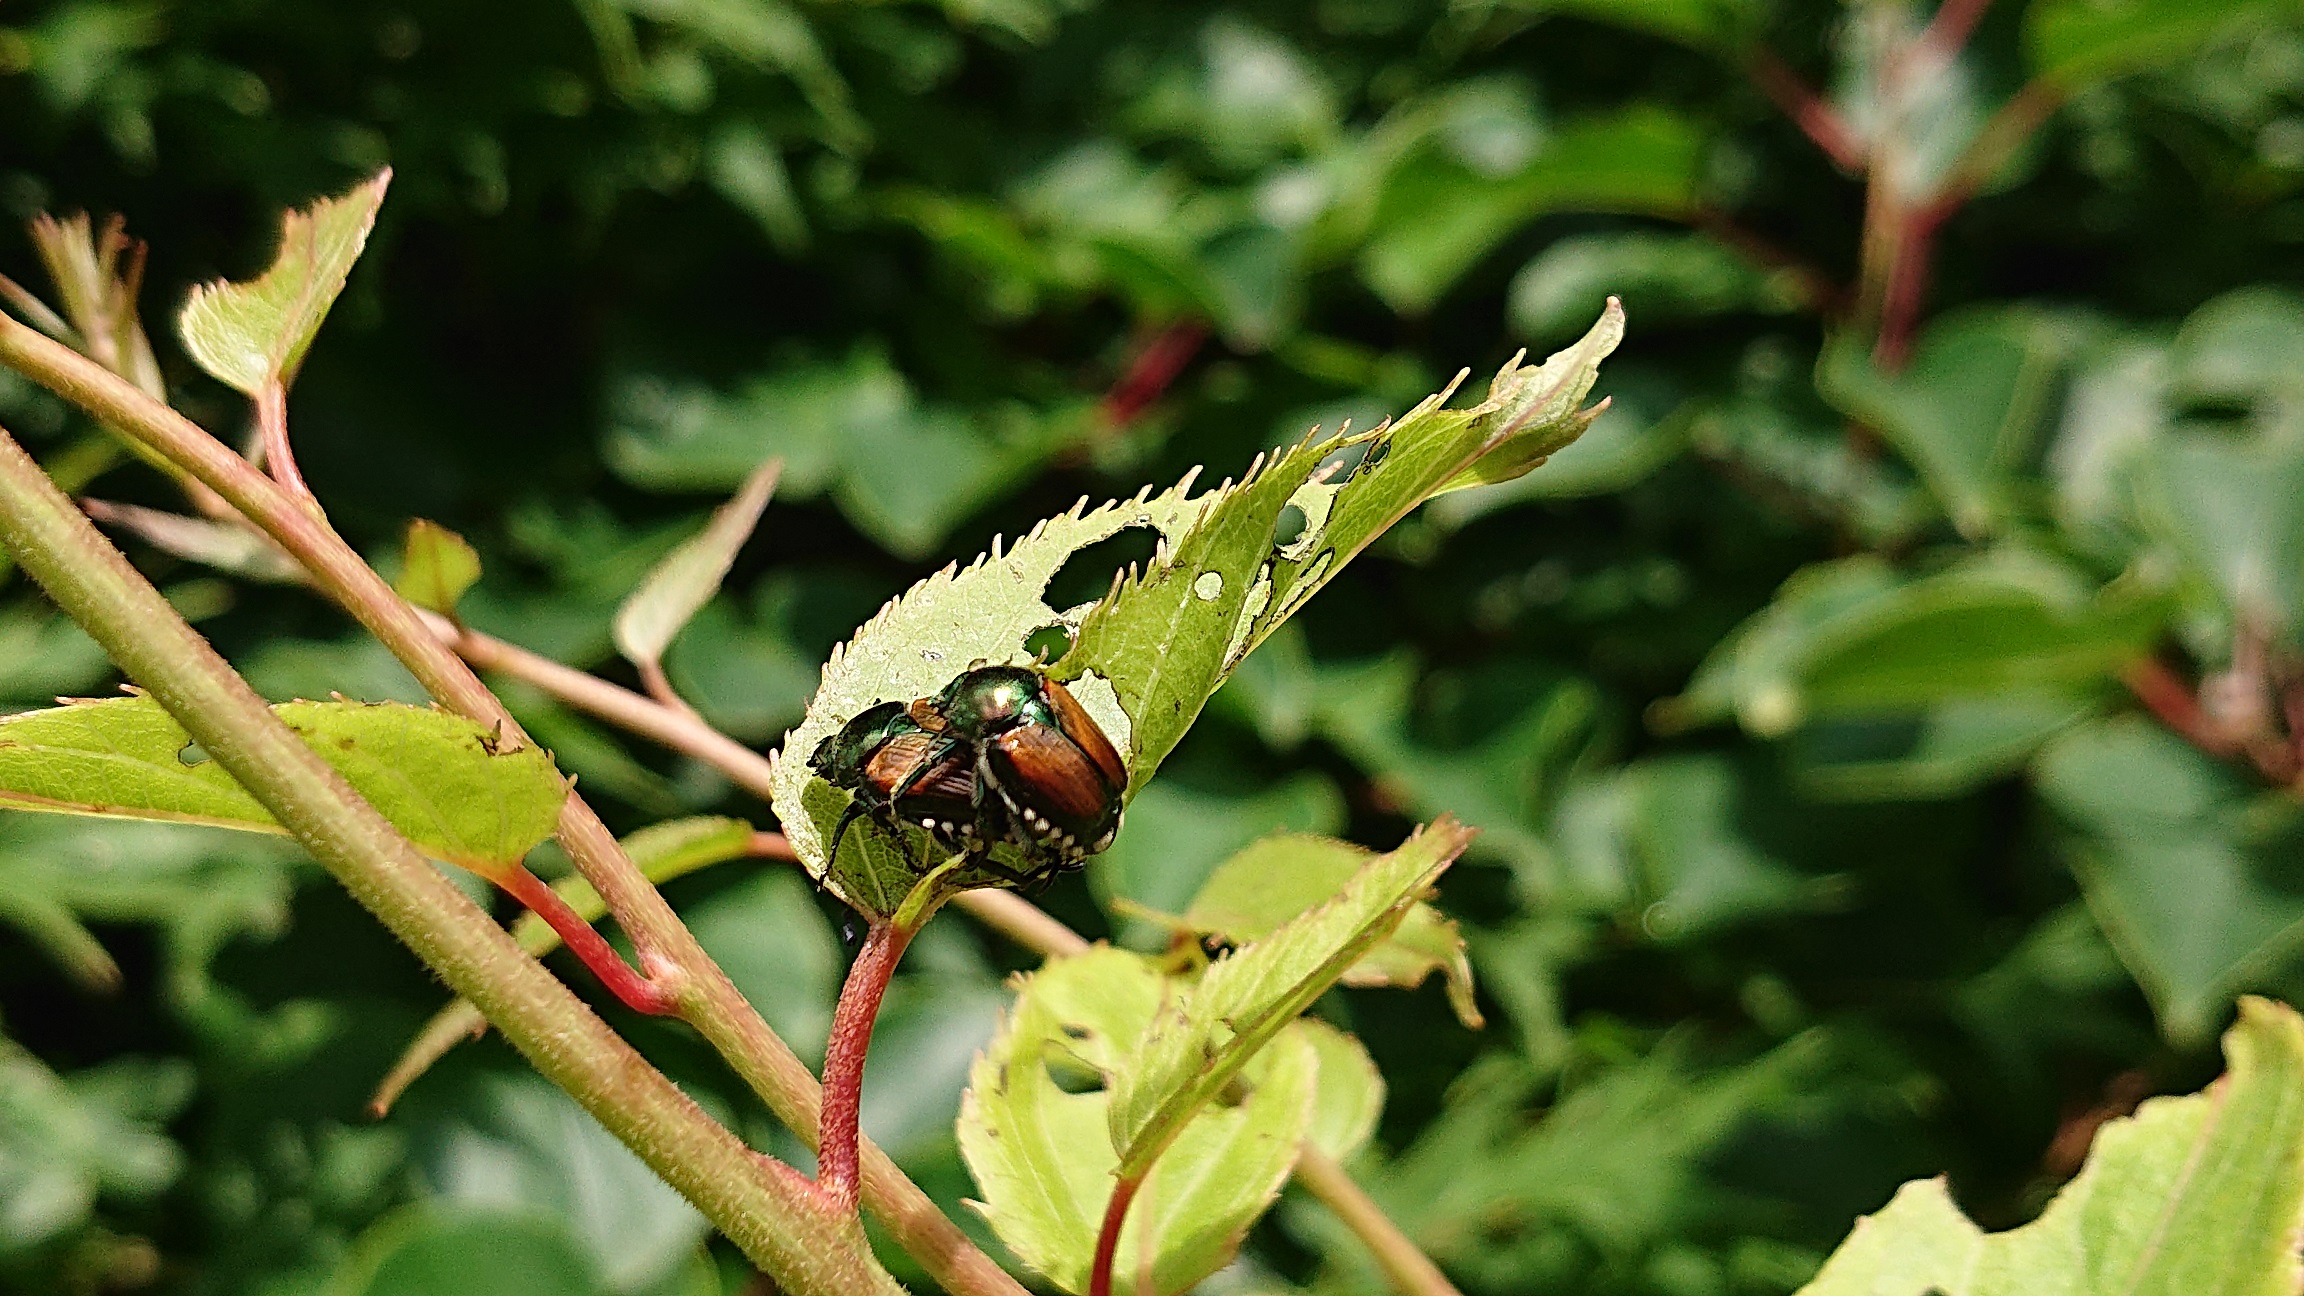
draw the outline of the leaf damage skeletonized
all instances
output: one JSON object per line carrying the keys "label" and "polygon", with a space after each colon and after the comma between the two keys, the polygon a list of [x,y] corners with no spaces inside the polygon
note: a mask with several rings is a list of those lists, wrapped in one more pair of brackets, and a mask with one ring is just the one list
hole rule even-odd
{"label": "leaf damage skeletonized", "polygon": [[[1051,666],[1124,756],[1131,795],[1150,778],[1230,671],[1383,531],[1435,493],[1516,478],[1574,439],[1598,412],[1581,404],[1623,333],[1622,310],[1613,302],[1585,337],[1537,366],[1509,361],[1476,406],[1447,409],[1457,382],[1376,429],[1319,440],[1317,427],[1295,444],[1259,456],[1241,477],[1194,497],[1195,470],[1168,490],[1088,509],[1086,500],[964,567],[948,566],[892,601],[832,654],[806,716],[776,757],[774,805],[799,858],[839,899],[868,914],[888,915],[939,860],[922,833],[899,845],[877,831],[849,833],[836,864],[824,852],[848,796],[816,777],[803,757],[850,719],[876,703],[932,696],[956,675],[975,666],[1029,663],[1028,639],[1054,625],[1072,632],[1072,648]],[[1106,597],[1078,608],[1052,609],[1043,599],[1050,579],[1081,548],[1139,526],[1157,532],[1153,559],[1118,576]],[[1306,519],[1303,531],[1280,543],[1277,527],[1291,505]],[[987,884],[989,875],[955,878],[957,886]]]}

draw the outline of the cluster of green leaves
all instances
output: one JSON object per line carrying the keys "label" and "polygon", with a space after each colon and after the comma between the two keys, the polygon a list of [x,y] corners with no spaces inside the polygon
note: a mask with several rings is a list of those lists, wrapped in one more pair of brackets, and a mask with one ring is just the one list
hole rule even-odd
{"label": "cluster of green leaves", "polygon": [[[2295,802],[2280,767],[2304,593],[2303,397],[2304,60],[2292,5],[2037,0],[1993,6],[1956,58],[1898,83],[1874,56],[1929,16],[1901,3],[964,3],[884,7],[700,0],[302,8],[31,0],[0,15],[0,215],[124,209],[154,242],[144,309],[167,317],[188,285],[260,265],[280,211],[393,166],[396,194],[296,387],[301,462],[341,529],[389,565],[416,514],[470,537],[484,576],[452,545],[409,546],[408,593],[557,659],[618,674],[646,657],[716,725],[765,747],[802,721],[821,661],[893,593],[1069,505],[1295,446],[1308,425],[1398,416],[1462,365],[1565,344],[1620,293],[1634,325],[1600,388],[1611,409],[1541,472],[1434,499],[1239,663],[1086,878],[1044,897],[1152,994],[1193,975],[1155,958],[1177,926],[1252,946],[1218,865],[1277,827],[1386,845],[1445,813],[1482,829],[1447,885],[1491,1028],[1464,1032],[1435,982],[1412,994],[1336,988],[1312,1010],[1381,1069],[1386,1101],[1324,1127],[1325,1051],[1309,1128],[1468,1292],[1787,1293],[1905,1179],[1945,1172],[1970,1216],[2000,1227],[2037,1210],[2098,1112],[2141,1090],[2197,1088],[2239,990],[2299,994]],[[1,833],[0,978],[9,1091],[0,1208],[0,1280],[46,1290],[453,1292],[484,1271],[495,1290],[703,1294],[744,1280],[697,1219],[553,1092],[491,1046],[457,1051],[380,1127],[356,1114],[440,997],[370,923],[261,836],[9,815]],[[979,1049],[1038,1050],[1091,1148],[1114,1056],[1063,1039],[1065,1021],[1133,1042],[1142,1021],[1064,997],[1062,964],[1012,1003],[999,978],[1030,960],[947,916],[909,954],[875,1044],[864,1126],[947,1205],[979,1196],[952,1130]],[[1938,230],[1931,310],[1901,365],[1838,317],[1863,240],[1860,191],[1772,109],[1753,75],[1771,50],[1887,156],[1907,196],[1981,192]],[[796,1046],[821,1040],[840,963],[839,917],[790,872],[716,868],[666,884],[714,956]],[[233,584],[146,551],[168,592],[270,697],[422,701],[411,680],[298,591]],[[623,830],[695,815],[767,816],[719,776],[516,688],[518,715]],[[630,593],[772,454],[786,465],[761,537],[674,640],[616,616]],[[1290,1191],[1209,1291],[1374,1291],[1382,1281],[1331,1215]],[[60,406],[0,373],[0,421],[111,510],[180,501]],[[106,690],[102,655],[20,587],[0,602],[0,692],[14,709]],[[1029,592],[1059,614],[1103,594],[1141,532],[1122,529]],[[648,1051],[714,1108],[753,1122],[735,1084],[674,1033],[628,1023]],[[149,378],[226,433],[242,406],[164,342]],[[2048,115],[1984,176],[1958,166],[2015,103]],[[2147,714],[2129,683],[2156,660],[2197,714]],[[1020,1257],[1059,1278],[1076,1245],[999,1227]],[[1950,1249],[1975,1245],[1933,1200],[1897,1199]],[[1296,1065],[1277,1045],[1244,1073],[1260,1095]],[[0,273],[36,283],[33,252],[0,240]],[[1226,1251],[1182,1238],[1171,1281]],[[1205,1217],[1249,1227],[1265,1187]]]}

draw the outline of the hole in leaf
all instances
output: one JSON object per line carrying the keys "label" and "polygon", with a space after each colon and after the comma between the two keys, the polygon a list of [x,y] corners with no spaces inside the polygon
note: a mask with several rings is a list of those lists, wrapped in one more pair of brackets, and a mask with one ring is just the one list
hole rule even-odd
{"label": "hole in leaf", "polygon": [[1386,442],[1379,440],[1340,447],[1324,456],[1314,470],[1311,481],[1331,483],[1345,481],[1365,468],[1381,462]]}
{"label": "hole in leaf", "polygon": [[189,742],[176,753],[179,763],[188,767],[194,767],[203,764],[211,758],[199,742]]}
{"label": "hole in leaf", "polygon": [[1050,608],[1067,609],[1102,598],[1110,591],[1115,574],[1134,564],[1146,564],[1154,557],[1160,537],[1157,530],[1148,526],[1132,526],[1074,552],[1050,580],[1043,597]]}
{"label": "hole in leaf", "polygon": [[1273,542],[1275,548],[1283,548],[1301,538],[1308,524],[1307,515],[1299,505],[1289,504],[1282,508],[1276,519]]}
{"label": "hole in leaf", "polygon": [[1023,640],[1023,647],[1037,662],[1052,663],[1062,658],[1072,648],[1073,636],[1069,628],[1060,624],[1050,624],[1034,631]]}
{"label": "hole in leaf", "polygon": [[1069,1094],[1081,1094],[1101,1092],[1106,1087],[1104,1073],[1068,1052],[1052,1051],[1044,1057],[1044,1065],[1050,1080],[1060,1091]]}

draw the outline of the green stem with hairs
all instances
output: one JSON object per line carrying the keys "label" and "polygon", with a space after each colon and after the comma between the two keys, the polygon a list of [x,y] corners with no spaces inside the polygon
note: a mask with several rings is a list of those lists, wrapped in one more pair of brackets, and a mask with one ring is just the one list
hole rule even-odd
{"label": "green stem with hairs", "polygon": [[[314,583],[387,646],[436,701],[517,739],[526,737],[499,700],[403,599],[305,503],[180,414],[92,360],[0,313],[0,362],[48,388],[214,491],[302,563]],[[677,1006],[678,1015],[695,1027],[786,1126],[813,1144],[822,1100],[816,1079],[750,1006],[627,856],[591,807],[572,791],[559,822],[559,842],[602,897]],[[958,1296],[1024,1296],[1024,1289],[976,1246],[876,1146],[862,1147],[862,1201],[893,1237],[942,1287]]]}
{"label": "green stem with hairs", "polygon": [[829,1296],[901,1290],[877,1263],[854,1225],[816,1208],[806,1191],[765,1171],[761,1160],[663,1077],[441,875],[286,725],[93,526],[11,437],[0,431],[0,534],[21,567],[367,908],[457,991],[477,1004],[539,1071],[559,1085],[704,1212],[756,1263],[788,1291]]}

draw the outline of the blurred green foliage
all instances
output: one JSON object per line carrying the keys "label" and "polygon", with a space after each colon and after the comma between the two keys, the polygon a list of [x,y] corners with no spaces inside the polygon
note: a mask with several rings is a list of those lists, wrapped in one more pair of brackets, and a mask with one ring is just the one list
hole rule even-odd
{"label": "blurred green foliage", "polygon": [[[2304,599],[2304,16],[2282,2],[2028,0],[1991,7],[1948,62],[1888,59],[1930,16],[1896,1],[1317,0],[1309,4],[960,0],[896,6],[713,0],[340,4],[23,0],[0,13],[0,218],[120,210],[152,244],[145,312],[166,320],[192,282],[261,267],[280,211],[392,165],[393,196],[294,393],[302,467],[343,530],[383,563],[415,515],[467,536],[486,572],[458,605],[473,625],[612,678],[615,606],[768,453],[786,456],[782,488],[729,584],[667,652],[667,674],[716,724],[765,746],[797,720],[828,648],[911,580],[1071,504],[1248,461],[1308,426],[1395,415],[1455,370],[1562,343],[1617,292],[1632,330],[1601,382],[1616,403],[1580,444],[1513,485],[1447,496],[1405,523],[1248,662],[1137,803],[1111,855],[1045,901],[1083,931],[1160,941],[1117,902],[1179,913],[1218,862],[1271,828],[1336,831],[1378,847],[1445,810],[1484,830],[1441,898],[1470,937],[1490,1026],[1464,1032],[1440,989],[1336,991],[1318,1011],[1368,1045],[1390,1098],[1356,1173],[1469,1292],[1785,1293],[1904,1178],[1942,1172],[1979,1223],[2022,1221],[2074,1167],[2073,1137],[2142,1092],[2196,1088],[2240,990],[2304,991],[2304,825],[2295,796]],[[459,1050],[379,1124],[364,1099],[442,995],[377,927],[283,847],[199,830],[0,818],[0,1285],[36,1293],[741,1292],[747,1275],[624,1151],[494,1043]],[[952,1116],[1022,955],[949,915],[908,956],[873,1051],[865,1125],[973,1230]],[[735,864],[674,883],[670,894],[749,995],[806,1052],[828,1020],[842,919],[790,877]],[[412,698],[407,676],[314,599],[138,552],[171,595],[273,697]],[[680,812],[767,813],[712,774],[519,691],[512,703],[625,831]],[[1366,1256],[1316,1204],[1291,1196],[1209,1291],[1380,1290]],[[1949,200],[1924,232],[1923,309],[1888,296],[1863,186],[1770,102],[1799,82],[1909,206]],[[0,697],[20,707],[109,688],[102,656],[17,580],[0,601]],[[618,1019],[682,1083],[765,1147],[795,1149],[691,1037]],[[99,471],[95,428],[3,373],[0,418],[61,474]],[[154,328],[178,404],[227,435],[245,415]],[[1116,546],[1058,575],[1058,605],[1097,595],[1127,555]],[[175,504],[155,474],[120,466],[87,488],[101,499]],[[29,244],[0,239],[0,274],[41,284]]]}

